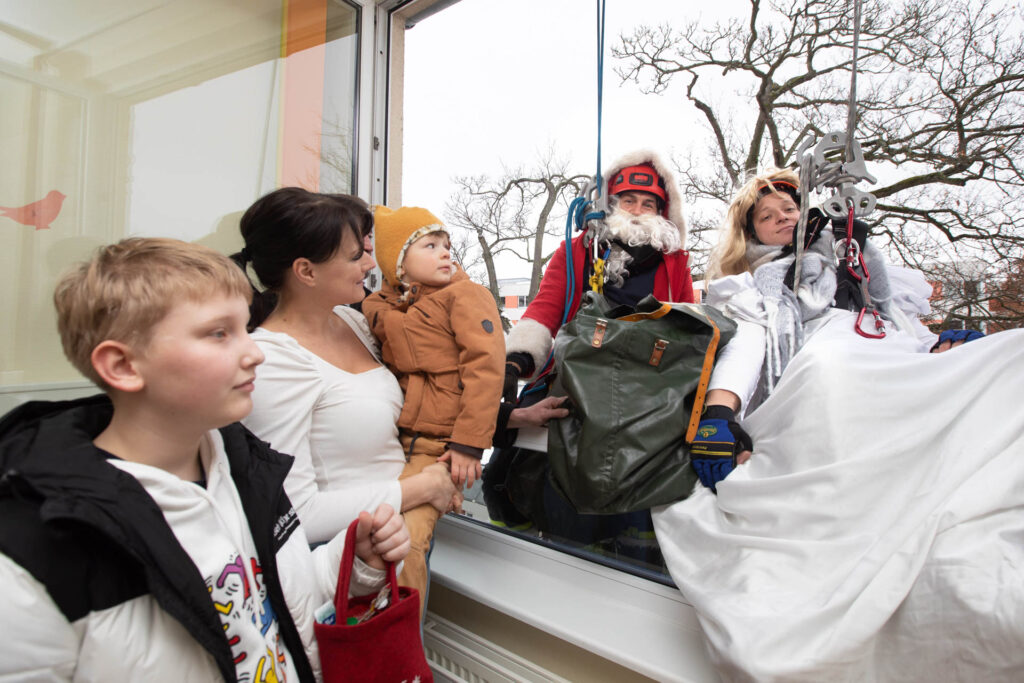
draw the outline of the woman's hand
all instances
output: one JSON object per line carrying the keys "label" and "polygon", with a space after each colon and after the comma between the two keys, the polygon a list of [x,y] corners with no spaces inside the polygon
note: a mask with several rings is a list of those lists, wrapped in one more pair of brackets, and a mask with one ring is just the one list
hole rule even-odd
{"label": "woman's hand", "polygon": [[445,464],[439,462],[425,467],[418,476],[428,477],[430,481],[429,487],[430,493],[429,503],[442,514],[457,508],[461,508],[462,496],[458,491]]}
{"label": "woman's hand", "polygon": [[462,504],[464,500],[464,495],[457,490],[444,512],[452,512],[458,514],[462,514]]}
{"label": "woman's hand", "polygon": [[568,409],[561,407],[568,397],[548,397],[529,407],[513,409],[508,420],[508,428],[516,428],[530,426],[542,427],[546,426],[549,420],[567,417],[569,413]]}
{"label": "woman's hand", "polygon": [[397,563],[405,558],[410,548],[410,538],[403,517],[387,504],[381,504],[372,515],[367,511],[360,512],[356,532],[355,554],[371,567],[384,570],[387,562]]}

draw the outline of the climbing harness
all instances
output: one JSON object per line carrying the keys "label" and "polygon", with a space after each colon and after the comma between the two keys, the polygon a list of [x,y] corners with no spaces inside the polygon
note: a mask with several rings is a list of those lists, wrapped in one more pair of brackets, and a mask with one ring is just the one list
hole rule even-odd
{"label": "climbing harness", "polygon": [[[823,211],[832,219],[847,221],[845,240],[835,240],[835,261],[838,269],[840,262],[845,263],[845,270],[838,270],[839,275],[856,284],[857,294],[852,297],[860,307],[855,327],[857,333],[868,338],[880,339],[885,337],[884,323],[868,292],[870,276],[863,258],[863,244],[854,238],[854,219],[868,215],[875,209],[876,199],[871,193],[862,191],[855,186],[861,179],[873,184],[878,181],[867,171],[860,145],[854,137],[856,126],[856,87],[861,11],[861,0],[854,0],[853,56],[851,63],[851,84],[848,105],[847,128],[846,132],[830,132],[809,152],[813,139],[809,138],[800,145],[798,150],[801,205],[795,244],[795,260],[793,291],[797,291],[800,281],[802,256],[808,217],[808,195],[811,190],[819,192],[826,187],[833,189],[833,194],[822,205]],[[874,321],[875,332],[865,331],[861,323],[869,312]]]}
{"label": "climbing harness", "polygon": [[[873,306],[869,290],[870,274],[864,259],[862,244],[855,239],[854,209],[851,208],[847,218],[846,233],[842,240],[837,239],[835,245],[835,264],[838,270],[842,261],[849,282],[855,282],[858,286],[856,292],[850,298],[858,301],[860,308],[855,325],[855,332],[867,338],[880,339],[885,337],[884,323],[876,307]],[[863,320],[869,310],[874,320],[875,332],[870,332],[864,329]]]}

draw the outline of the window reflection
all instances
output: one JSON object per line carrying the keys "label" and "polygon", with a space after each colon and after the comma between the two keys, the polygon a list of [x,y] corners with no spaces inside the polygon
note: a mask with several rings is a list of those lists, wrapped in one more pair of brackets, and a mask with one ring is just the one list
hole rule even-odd
{"label": "window reflection", "polygon": [[[403,130],[390,132],[393,141],[402,140],[402,202],[443,211],[466,185],[455,178],[470,178],[535,177],[535,160],[550,148],[553,157],[570,159],[565,174],[592,173],[595,152],[592,122],[596,114],[591,76],[594,72],[593,42],[578,32],[561,51],[556,27],[548,41],[547,27],[589,25],[593,5],[577,1],[561,3],[510,3],[500,6],[464,1],[417,24],[404,35]],[[491,528],[670,585],[647,511],[610,516],[578,515],[547,482],[545,436],[541,433],[532,455],[519,454],[513,467],[521,475],[517,489],[495,493],[478,485],[468,494],[464,509],[472,519]],[[529,299],[531,264],[498,253],[494,268],[505,319],[518,321]],[[615,145],[618,154],[640,146],[653,108],[672,104],[619,102],[616,126],[607,126],[605,132],[630,146]],[[516,230],[514,201],[507,206],[489,207],[476,218],[490,229],[492,219],[506,229],[504,239]],[[550,255],[564,234],[564,213],[551,213],[543,253]],[[459,28],[482,20],[486,11],[488,24],[499,23],[505,30],[466,36]],[[491,454],[485,466],[502,484],[505,453]],[[522,51],[522,35],[530,35],[544,50]],[[611,111],[612,74],[606,73],[606,115]],[[501,511],[497,498],[514,497],[513,510]],[[536,207],[523,222],[533,226],[540,208]],[[509,240],[515,251],[529,254],[528,247]],[[488,239],[497,242],[497,237],[488,231]]]}
{"label": "window reflection", "polygon": [[97,246],[130,235],[167,236],[206,243],[226,253],[239,249],[238,217],[255,198],[283,183],[328,191],[351,191],[355,183],[353,143],[358,85],[359,7],[341,0],[172,0],[54,0],[44,3],[5,3],[0,39],[0,208],[40,207],[22,222],[16,212],[0,212],[0,287],[12,295],[0,300],[0,316],[5,322],[0,340],[0,386],[80,381],[59,348],[50,298],[55,280],[72,263],[83,259]]}
{"label": "window reflection", "polygon": [[[499,462],[505,453],[492,451],[485,455],[485,466],[503,470],[497,480],[511,483],[507,489],[500,484],[494,488],[495,471],[488,472],[488,482],[475,484],[467,493],[463,507],[464,515],[475,521],[505,533],[668,585],[672,585],[653,531],[649,510],[621,515],[579,515],[546,481],[543,452],[521,451],[515,455],[515,463]],[[505,469],[510,465],[517,470],[518,483],[506,478]]]}

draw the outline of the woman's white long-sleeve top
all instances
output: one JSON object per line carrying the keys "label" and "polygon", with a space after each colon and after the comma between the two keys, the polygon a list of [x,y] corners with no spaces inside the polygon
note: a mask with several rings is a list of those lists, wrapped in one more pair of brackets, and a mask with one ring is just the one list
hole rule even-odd
{"label": "woman's white long-sleeve top", "polygon": [[[363,510],[371,511],[384,502],[401,511],[402,499],[398,478],[405,463],[396,425],[403,399],[397,380],[383,365],[362,373],[347,373],[315,355],[288,335],[259,328],[251,334],[267,358],[257,370],[252,413],[242,422],[277,451],[294,456],[295,461],[284,485],[311,542],[327,541],[345,528]],[[377,359],[379,355],[363,314],[339,305],[334,312],[347,324]]]}

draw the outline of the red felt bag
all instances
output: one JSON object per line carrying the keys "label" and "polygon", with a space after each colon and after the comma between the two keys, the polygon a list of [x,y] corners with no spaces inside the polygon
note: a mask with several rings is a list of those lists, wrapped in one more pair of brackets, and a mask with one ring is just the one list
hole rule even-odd
{"label": "red felt bag", "polygon": [[398,586],[394,563],[388,563],[387,579],[391,592],[390,604],[362,623],[348,624],[349,617],[357,618],[367,611],[377,594],[353,598],[348,595],[355,554],[357,519],[348,528],[335,597],[335,624],[314,623],[314,629],[319,648],[324,683],[360,682],[401,683],[432,683],[433,675],[427,663],[420,634],[419,594],[416,589]]}

